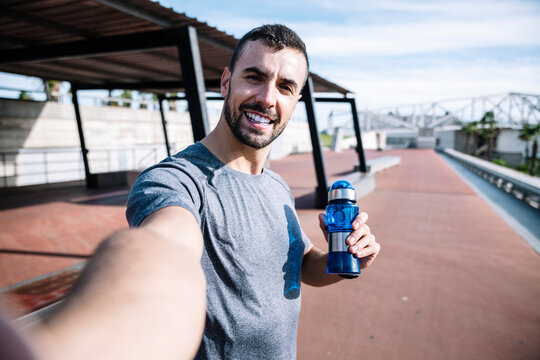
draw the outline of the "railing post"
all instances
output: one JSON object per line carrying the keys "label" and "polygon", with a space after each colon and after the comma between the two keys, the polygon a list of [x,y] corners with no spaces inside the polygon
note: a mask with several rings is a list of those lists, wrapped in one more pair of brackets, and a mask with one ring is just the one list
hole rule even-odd
{"label": "railing post", "polygon": [[45,183],[47,184],[49,183],[48,170],[47,153],[47,151],[44,151],[43,154],[44,167],[45,167],[44,171],[45,179]]}
{"label": "railing post", "polygon": [[6,161],[6,157],[5,153],[2,153],[3,172],[4,183],[4,187],[6,187],[8,186],[7,181],[7,176]]}

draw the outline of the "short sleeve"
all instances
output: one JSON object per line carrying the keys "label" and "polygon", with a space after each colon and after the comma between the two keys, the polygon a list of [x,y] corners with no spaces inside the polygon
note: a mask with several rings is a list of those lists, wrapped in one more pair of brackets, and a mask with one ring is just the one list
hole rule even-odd
{"label": "short sleeve", "polygon": [[194,177],[193,173],[182,167],[172,167],[159,164],[143,172],[136,180],[129,194],[126,212],[126,217],[130,227],[137,227],[148,216],[154,212],[165,207],[172,206],[177,206],[182,207],[190,211],[195,217],[198,223],[202,223],[200,213],[203,202],[202,198],[203,196],[202,189],[198,180]]}
{"label": "short sleeve", "polygon": [[302,237],[303,244],[304,242],[304,252],[308,250],[311,244],[311,242],[309,238],[302,229],[301,231]]}

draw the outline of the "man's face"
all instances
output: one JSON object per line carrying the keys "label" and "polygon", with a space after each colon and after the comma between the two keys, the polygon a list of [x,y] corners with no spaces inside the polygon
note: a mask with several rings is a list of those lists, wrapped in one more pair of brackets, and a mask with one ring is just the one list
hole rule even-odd
{"label": "man's face", "polygon": [[257,149],[266,147],[281,134],[290,118],[301,95],[302,88],[307,72],[307,64],[302,52],[289,48],[285,48],[279,51],[275,51],[267,47],[260,41],[247,41],[235,65],[234,74],[227,67],[222,75],[221,88],[221,93],[225,98],[224,112],[225,118],[231,130],[238,139],[244,144]]}

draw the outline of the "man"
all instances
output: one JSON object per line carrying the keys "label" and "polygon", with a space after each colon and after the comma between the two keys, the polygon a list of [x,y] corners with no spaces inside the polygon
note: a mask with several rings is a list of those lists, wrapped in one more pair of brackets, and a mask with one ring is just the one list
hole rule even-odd
{"label": "man", "polygon": [[[204,334],[197,358],[272,359],[291,359],[296,357],[296,336],[300,302],[300,278],[306,283],[318,286],[338,282],[341,278],[325,274],[326,253],[312,245],[301,230],[294,208],[294,201],[289,189],[281,178],[263,166],[269,154],[271,143],[285,128],[301,96],[301,92],[308,75],[308,61],[304,44],[294,32],[280,24],[255,28],[240,40],[229,67],[224,70],[221,80],[221,92],[225,100],[221,116],[216,128],[200,142],[144,172],[133,187],[128,204],[127,216],[131,226],[153,227],[154,222],[166,223],[174,238],[188,224],[201,228],[203,239],[183,239],[204,247],[201,263],[207,282],[207,316]],[[364,267],[376,256],[379,247],[366,225],[358,224],[351,252],[364,259]],[[363,214],[357,221],[362,223],[366,220]]]}
{"label": "man", "polygon": [[[263,167],[273,140],[283,131],[295,108],[308,75],[308,61],[304,44],[294,32],[281,25],[266,25],[251,31],[239,41],[229,67],[224,70],[221,80],[221,92],[225,99],[220,119],[215,129],[200,142],[148,169],[138,179],[131,190],[126,214],[132,230],[118,233],[101,245],[82,277],[73,297],[61,312],[50,321],[51,337],[67,337],[70,345],[63,349],[68,359],[71,347],[95,354],[100,346],[109,346],[103,335],[105,331],[121,338],[106,352],[109,357],[144,358],[146,353],[161,359],[177,356],[219,359],[292,359],[296,357],[296,335],[300,304],[300,281],[315,286],[324,286],[344,279],[326,274],[326,252],[312,245],[300,228],[289,188],[279,176]],[[353,223],[354,232],[348,237],[349,250],[359,258],[363,269],[369,265],[381,249],[366,224],[367,214],[361,213]],[[77,325],[87,327],[87,340],[73,334]],[[325,235],[324,214],[318,218]],[[73,320],[78,310],[77,323]]]}

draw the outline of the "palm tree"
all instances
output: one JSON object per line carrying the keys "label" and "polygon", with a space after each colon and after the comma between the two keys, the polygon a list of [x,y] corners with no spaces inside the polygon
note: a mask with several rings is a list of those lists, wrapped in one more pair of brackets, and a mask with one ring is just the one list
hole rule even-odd
{"label": "palm tree", "polygon": [[493,157],[493,154],[495,146],[495,141],[499,133],[499,129],[496,127],[497,123],[494,117],[494,113],[491,111],[487,111],[479,122],[480,128],[480,136],[486,140],[487,144],[487,151],[486,155],[487,159],[491,161]]}
{"label": "palm tree", "polygon": [[[478,130],[478,122],[476,121],[470,121],[472,122],[465,123],[462,128],[461,130],[466,133],[466,137],[465,152],[469,154],[472,152],[470,151],[469,150],[469,140],[472,135],[473,143],[474,146],[476,143],[476,138]],[[471,151],[473,152],[476,150],[474,149]]]}
{"label": "palm tree", "polygon": [[530,164],[529,174],[533,176],[535,175],[535,171],[538,146],[538,138],[540,135],[540,123],[533,125],[527,123],[523,123],[523,127],[519,132],[519,138],[526,142],[526,160],[528,156],[528,142],[532,140],[532,148],[530,156],[531,160],[531,166]]}

